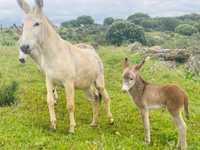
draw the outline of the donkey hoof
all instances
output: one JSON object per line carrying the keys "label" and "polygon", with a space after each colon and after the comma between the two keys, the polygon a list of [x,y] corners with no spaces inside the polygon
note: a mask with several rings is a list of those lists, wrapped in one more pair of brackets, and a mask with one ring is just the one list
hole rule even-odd
{"label": "donkey hoof", "polygon": [[97,125],[96,123],[91,123],[90,126],[94,128],[98,126]]}
{"label": "donkey hoof", "polygon": [[151,142],[149,141],[145,141],[145,145],[150,145]]}
{"label": "donkey hoof", "polygon": [[50,129],[55,130],[56,130],[56,123],[54,122],[52,122],[50,128]]}
{"label": "donkey hoof", "polygon": [[70,127],[69,131],[67,131],[71,134],[74,134],[75,132],[75,131],[74,127]]}

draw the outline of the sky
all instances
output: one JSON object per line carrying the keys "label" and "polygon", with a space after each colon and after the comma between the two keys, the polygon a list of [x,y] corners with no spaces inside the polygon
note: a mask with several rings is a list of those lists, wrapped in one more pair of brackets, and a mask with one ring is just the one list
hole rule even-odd
{"label": "sky", "polygon": [[[50,19],[52,21],[57,25],[64,21],[74,19],[81,15],[90,15],[95,19],[97,23],[102,23],[103,19],[107,17],[122,18],[127,18],[131,14],[138,12],[142,12],[147,13],[152,17],[163,16],[179,16],[184,14],[193,13],[200,13],[200,0],[44,0],[44,12]],[[19,7],[16,0],[0,0],[0,24],[7,26],[11,25],[15,23],[17,24],[21,24],[23,20],[23,13]],[[27,0],[32,7],[34,4],[34,0]]]}

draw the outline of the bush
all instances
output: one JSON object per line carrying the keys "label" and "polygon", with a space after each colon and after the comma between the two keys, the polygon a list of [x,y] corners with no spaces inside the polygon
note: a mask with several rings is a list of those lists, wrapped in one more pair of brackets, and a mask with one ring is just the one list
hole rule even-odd
{"label": "bush", "polygon": [[192,25],[186,24],[182,24],[178,26],[177,26],[175,30],[176,32],[183,35],[190,36],[193,34],[199,32],[197,31],[199,30]]}
{"label": "bush", "polygon": [[10,83],[12,84],[2,87],[4,88],[0,90],[0,104],[1,108],[3,106],[9,106],[15,103],[16,101],[15,93],[17,89],[17,83],[15,82]]}
{"label": "bush", "polygon": [[115,22],[111,25],[106,34],[106,38],[109,43],[114,44],[120,46],[123,42],[132,43],[136,41],[141,42],[139,43],[145,44],[145,37],[143,28],[132,23],[125,21],[119,21]]}

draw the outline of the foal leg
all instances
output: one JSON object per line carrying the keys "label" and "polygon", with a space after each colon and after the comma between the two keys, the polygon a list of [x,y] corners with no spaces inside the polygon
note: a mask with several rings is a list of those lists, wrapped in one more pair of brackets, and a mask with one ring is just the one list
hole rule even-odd
{"label": "foal leg", "polygon": [[97,125],[97,123],[99,115],[99,99],[98,98],[93,91],[92,92],[90,88],[89,90],[86,91],[86,95],[88,96],[90,102],[91,102],[93,114],[92,121],[90,125],[92,126],[90,127],[96,127]]}
{"label": "foal leg", "polygon": [[46,81],[47,93],[47,100],[49,112],[50,116],[51,128],[56,129],[56,117],[54,105],[55,104],[54,95],[52,91],[53,91],[53,84],[51,80],[46,77]]}
{"label": "foal leg", "polygon": [[145,136],[145,142],[146,144],[150,144],[150,130],[149,115],[149,111],[145,109],[142,109],[140,110],[143,123]]}
{"label": "foal leg", "polygon": [[178,142],[177,146],[181,148],[181,150],[185,150],[187,149],[186,134],[186,125],[182,117],[181,112],[179,112],[175,114],[171,114],[174,116],[172,116],[176,126],[178,130]]}
{"label": "foal leg", "polygon": [[68,82],[64,84],[66,97],[67,104],[67,108],[69,113],[69,117],[70,123],[69,133],[74,133],[75,127],[76,125],[74,113],[75,111],[74,95],[75,95],[74,83],[72,82]]}

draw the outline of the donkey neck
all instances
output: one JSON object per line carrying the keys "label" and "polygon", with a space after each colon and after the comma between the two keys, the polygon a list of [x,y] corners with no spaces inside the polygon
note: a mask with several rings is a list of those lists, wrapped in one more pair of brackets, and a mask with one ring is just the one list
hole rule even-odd
{"label": "donkey neck", "polygon": [[136,79],[136,81],[135,85],[131,88],[129,92],[133,97],[134,99],[138,101],[139,100],[141,99],[144,93],[145,89],[148,84],[139,74]]}
{"label": "donkey neck", "polygon": [[58,53],[59,51],[59,53],[65,49],[65,52],[66,50],[63,45],[64,45],[64,41],[49,22],[47,18],[45,18],[45,30],[44,32],[45,36],[45,40],[40,45],[41,52],[44,58],[47,57],[51,59],[56,58],[56,57]]}

